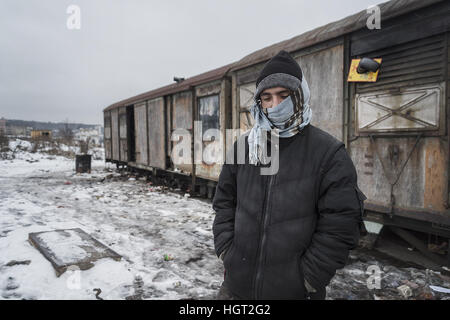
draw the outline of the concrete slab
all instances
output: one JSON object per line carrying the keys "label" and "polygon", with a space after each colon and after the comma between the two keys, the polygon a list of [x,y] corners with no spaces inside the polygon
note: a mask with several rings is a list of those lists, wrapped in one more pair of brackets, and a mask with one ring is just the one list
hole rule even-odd
{"label": "concrete slab", "polygon": [[50,261],[54,268],[58,277],[66,271],[69,266],[76,266],[81,270],[86,270],[94,266],[93,262],[103,258],[111,258],[117,261],[121,260],[121,256],[79,228],[65,229],[50,231],[31,233],[29,235],[29,241],[34,246]]}

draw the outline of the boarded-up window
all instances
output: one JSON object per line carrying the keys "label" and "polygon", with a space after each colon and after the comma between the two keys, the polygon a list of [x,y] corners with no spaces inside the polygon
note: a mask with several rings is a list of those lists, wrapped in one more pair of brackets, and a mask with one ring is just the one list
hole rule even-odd
{"label": "boarded-up window", "polygon": [[173,95],[173,128],[175,129],[177,128],[192,129],[192,96],[191,92],[184,92]]}
{"label": "boarded-up window", "polygon": [[342,74],[344,58],[344,45],[338,45],[327,49],[314,52],[296,58],[308,83],[310,91],[310,104],[312,112],[311,124],[323,130],[342,141],[343,137],[343,79]]}
{"label": "boarded-up window", "polygon": [[126,114],[121,114],[120,117],[119,121],[120,129],[120,138],[122,139],[126,139],[127,137],[127,123]]}
{"label": "boarded-up window", "polygon": [[199,112],[199,119],[202,123],[203,132],[211,128],[219,129],[219,95],[210,96],[199,98],[199,106],[198,104]]}
{"label": "boarded-up window", "polygon": [[253,125],[254,120],[250,113],[250,109],[254,102],[253,99],[256,87],[255,83],[252,83],[239,86],[239,99],[240,109],[239,107],[240,128],[245,131],[251,128]]}

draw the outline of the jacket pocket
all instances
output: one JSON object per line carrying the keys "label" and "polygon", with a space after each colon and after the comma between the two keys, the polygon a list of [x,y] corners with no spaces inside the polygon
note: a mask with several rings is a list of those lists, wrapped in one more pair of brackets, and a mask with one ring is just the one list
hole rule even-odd
{"label": "jacket pocket", "polygon": [[364,202],[367,198],[357,185],[354,187],[356,192],[357,196],[360,206],[360,223],[359,221],[360,234],[363,235],[367,234],[367,231],[365,227],[363,219],[365,215],[364,212]]}
{"label": "jacket pocket", "polygon": [[227,269],[229,265],[229,258],[231,257],[232,251],[234,248],[234,242],[232,242],[225,250],[224,252],[223,261],[224,268]]}

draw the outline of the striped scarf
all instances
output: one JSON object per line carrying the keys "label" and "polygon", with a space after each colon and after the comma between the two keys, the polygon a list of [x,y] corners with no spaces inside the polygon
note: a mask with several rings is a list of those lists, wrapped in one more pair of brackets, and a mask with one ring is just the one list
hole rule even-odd
{"label": "striped scarf", "polygon": [[254,125],[251,130],[248,138],[249,150],[249,163],[255,165],[264,164],[268,164],[271,158],[267,156],[267,141],[272,133],[276,137],[286,138],[294,136],[310,123],[312,115],[312,111],[309,104],[310,100],[310,91],[305,77],[303,77],[300,87],[290,95],[291,102],[287,98],[282,102],[293,103],[293,115],[285,114],[285,120],[280,122],[275,121],[271,121],[262,108],[260,99],[256,100],[250,111],[254,119]]}

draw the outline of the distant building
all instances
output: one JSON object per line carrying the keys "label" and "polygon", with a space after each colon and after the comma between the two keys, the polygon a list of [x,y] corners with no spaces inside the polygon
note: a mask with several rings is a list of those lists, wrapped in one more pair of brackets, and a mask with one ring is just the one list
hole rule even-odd
{"label": "distant building", "polygon": [[34,139],[43,139],[41,138],[50,139],[52,138],[52,131],[50,130],[32,130],[31,133],[31,138]]}

